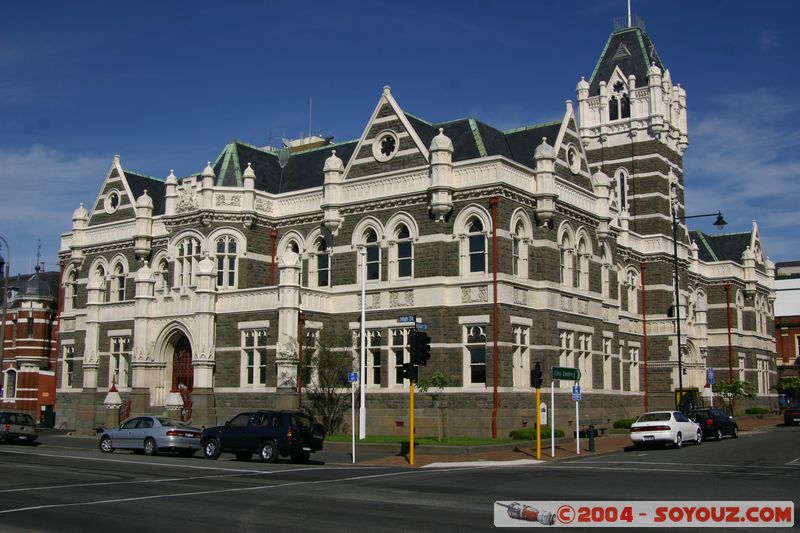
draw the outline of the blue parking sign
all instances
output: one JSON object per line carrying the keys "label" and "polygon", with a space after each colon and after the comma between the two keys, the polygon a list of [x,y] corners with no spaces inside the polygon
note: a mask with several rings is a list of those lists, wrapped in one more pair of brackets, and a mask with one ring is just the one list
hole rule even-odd
{"label": "blue parking sign", "polygon": [[354,383],[358,382],[358,371],[348,372],[348,382],[350,383]]}
{"label": "blue parking sign", "polygon": [[572,400],[575,401],[580,401],[581,399],[581,391],[580,386],[576,384],[576,385],[573,386],[572,391]]}

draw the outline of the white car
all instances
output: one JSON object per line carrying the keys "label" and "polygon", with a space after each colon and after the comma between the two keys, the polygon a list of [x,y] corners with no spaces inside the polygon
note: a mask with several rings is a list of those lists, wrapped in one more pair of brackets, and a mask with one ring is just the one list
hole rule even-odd
{"label": "white car", "polygon": [[691,420],[683,413],[676,411],[656,411],[646,413],[640,416],[630,429],[630,437],[635,447],[643,447],[648,444],[674,444],[676,448],[680,448],[685,441],[691,441],[699,445],[702,441],[702,430],[699,425]]}

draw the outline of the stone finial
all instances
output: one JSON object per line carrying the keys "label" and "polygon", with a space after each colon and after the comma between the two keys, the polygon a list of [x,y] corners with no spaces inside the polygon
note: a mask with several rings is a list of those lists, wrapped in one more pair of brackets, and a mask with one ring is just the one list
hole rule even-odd
{"label": "stone finial", "polygon": [[139,208],[148,208],[152,209],[154,205],[152,198],[148,194],[148,190],[145,188],[143,194],[137,199],[136,206]]}
{"label": "stone finial", "polygon": [[583,90],[587,90],[591,87],[590,86],[588,82],[586,82],[585,78],[582,76],[576,87],[577,92],[578,91]]}
{"label": "stone finial", "polygon": [[80,220],[84,220],[88,218],[88,212],[85,208],[83,203],[80,203],[79,207],[73,212],[72,219],[74,221]]}
{"label": "stone finial", "polygon": [[247,167],[243,173],[242,177],[245,179],[255,179],[256,177],[255,173],[250,162],[249,161]]}
{"label": "stone finial", "polygon": [[345,169],[342,161],[336,154],[336,150],[331,150],[331,156],[325,160],[323,172],[334,171],[339,171]]}
{"label": "stone finial", "polygon": [[454,151],[452,140],[443,133],[443,128],[439,128],[439,133],[432,140],[429,149],[431,151],[442,150],[452,152]]}
{"label": "stone finial", "polygon": [[171,169],[170,172],[165,181],[166,185],[177,185],[177,178],[174,173],[174,169]]}
{"label": "stone finial", "polygon": [[662,73],[661,69],[658,67],[655,61],[654,60],[648,70],[648,76],[660,76]]}
{"label": "stone finial", "polygon": [[547,143],[547,138],[543,136],[542,142],[536,149],[534,155],[534,159],[555,159],[555,152],[553,147]]}
{"label": "stone finial", "polygon": [[602,170],[598,169],[599,170],[592,175],[592,183],[594,187],[610,187],[610,179]]}
{"label": "stone finial", "polygon": [[216,177],[213,169],[211,165],[210,160],[202,173],[202,177],[204,178],[208,177],[212,178],[212,179]]}
{"label": "stone finial", "polygon": [[383,95],[387,95],[387,96],[391,94],[391,88],[389,85],[385,85],[383,88]]}

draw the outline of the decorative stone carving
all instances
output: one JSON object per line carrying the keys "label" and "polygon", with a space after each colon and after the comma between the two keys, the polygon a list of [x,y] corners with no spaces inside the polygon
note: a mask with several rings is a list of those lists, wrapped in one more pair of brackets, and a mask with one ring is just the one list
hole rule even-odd
{"label": "decorative stone carving", "polygon": [[178,202],[176,208],[176,212],[181,213],[195,210],[199,208],[199,202],[196,193],[194,189],[184,189],[178,191]]}
{"label": "decorative stone carving", "polygon": [[488,290],[486,286],[474,286],[472,287],[462,287],[462,303],[479,303],[488,301]]}
{"label": "decorative stone carving", "polygon": [[528,296],[527,290],[518,288],[514,288],[514,300],[515,304],[523,305],[527,305],[527,299],[528,301],[527,294]]}
{"label": "decorative stone carving", "polygon": [[381,297],[380,293],[366,294],[366,309],[379,309],[381,306]]}
{"label": "decorative stone carving", "polygon": [[407,290],[405,291],[394,291],[389,293],[390,303],[390,307],[394,308],[405,307],[409,307],[414,305],[414,294],[413,290]]}
{"label": "decorative stone carving", "polygon": [[257,198],[255,201],[255,209],[262,212],[271,213],[273,209],[272,208],[272,204],[261,198]]}
{"label": "decorative stone carving", "polygon": [[218,194],[215,199],[215,205],[218,207],[228,205],[232,206],[237,207],[241,206],[241,200],[240,196],[236,195],[232,195],[229,200],[224,194]]}
{"label": "decorative stone carving", "polygon": [[587,315],[589,306],[587,300],[579,300],[581,299],[577,300],[577,310],[580,314]]}
{"label": "decorative stone carving", "polygon": [[562,295],[561,298],[561,309],[567,311],[572,311],[573,306],[572,303],[572,298],[568,296]]}

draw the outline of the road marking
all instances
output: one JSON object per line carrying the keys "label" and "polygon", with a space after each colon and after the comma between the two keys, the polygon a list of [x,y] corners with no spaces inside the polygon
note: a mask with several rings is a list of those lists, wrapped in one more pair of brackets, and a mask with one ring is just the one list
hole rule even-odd
{"label": "road marking", "polygon": [[[139,484],[158,483],[210,479],[233,477],[240,477],[240,474],[220,474],[222,475],[194,476],[182,478],[171,478],[152,480],[143,480],[112,482],[102,482],[59,485],[10,489],[0,489],[0,493],[9,493],[22,492],[41,491],[57,489],[66,489],[97,486],[109,486],[135,484]],[[249,472],[243,472],[244,475],[256,475]],[[274,472],[265,472],[262,474],[271,474]]]}
{"label": "road marking", "polygon": [[684,463],[666,462],[644,461],[629,461],[619,460],[615,461],[587,459],[581,463],[594,464],[609,464],[654,465],[677,466],[687,466],[687,464],[699,467],[741,468],[754,469],[784,469],[786,465],[750,465],[728,464],[698,463]]}
{"label": "road marking", "polygon": [[[462,468],[454,469],[441,469],[433,471],[411,470],[349,477],[338,479],[290,482],[272,485],[263,485],[252,487],[246,487],[168,494],[92,501],[58,504],[41,505],[4,510],[0,510],[0,514],[7,514],[19,512],[58,508],[97,505],[115,503],[120,503],[181,497],[219,494],[274,489],[294,486],[326,484],[341,482],[354,481],[395,476],[410,475],[414,474],[418,475],[434,473],[463,472],[470,469]],[[471,469],[480,469],[484,467],[474,467]]]}
{"label": "road marking", "polygon": [[460,467],[488,467],[495,466],[499,467],[514,466],[529,466],[543,463],[546,461],[531,459],[516,459],[518,460],[500,461],[478,461],[456,462],[437,462],[422,466],[421,468],[437,468]]}
{"label": "road marking", "polygon": [[790,466],[800,466],[800,458],[798,458],[786,463],[785,464],[785,465]]}

